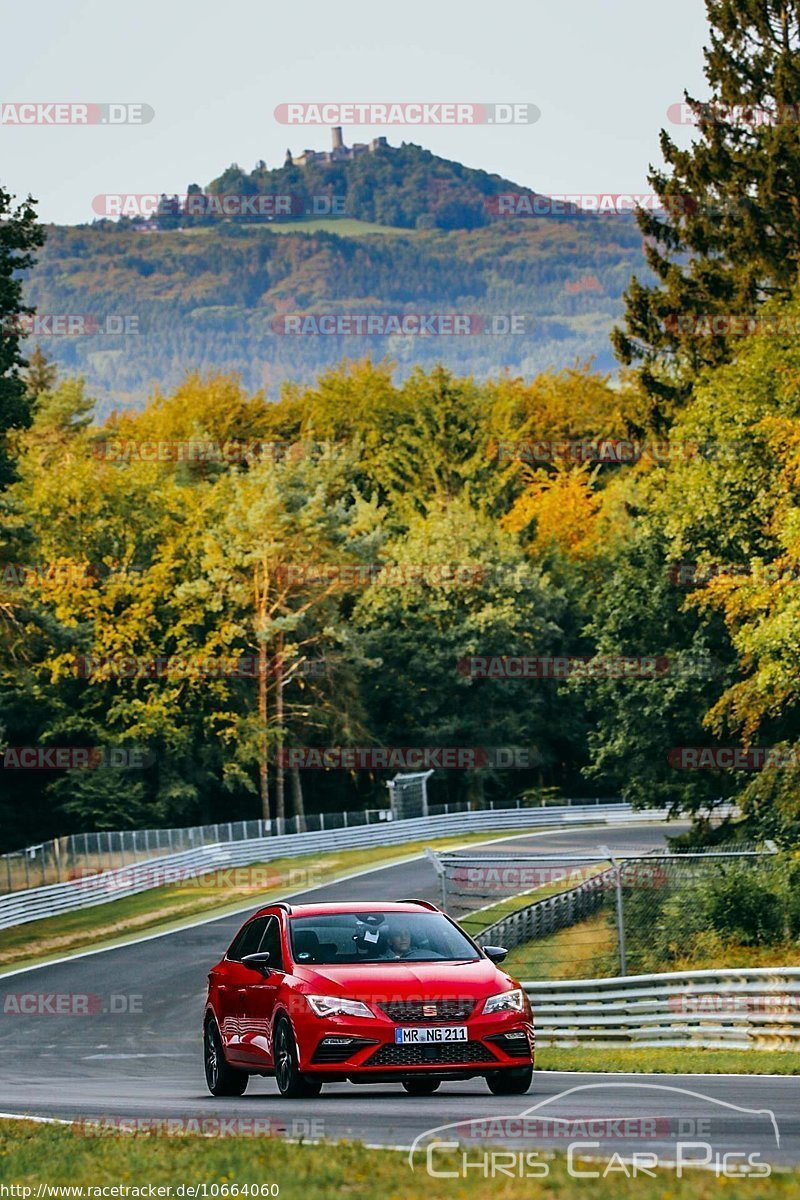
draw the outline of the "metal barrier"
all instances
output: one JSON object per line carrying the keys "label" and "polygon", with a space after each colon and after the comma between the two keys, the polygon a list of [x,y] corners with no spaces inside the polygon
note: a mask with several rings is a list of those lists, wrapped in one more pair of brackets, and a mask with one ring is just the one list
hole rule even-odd
{"label": "metal barrier", "polygon": [[[172,854],[213,845],[295,833],[321,832],[385,822],[397,817],[389,807],[354,811],[321,812],[268,820],[231,821],[181,828],[109,830],[72,834],[0,854],[0,894],[69,881],[90,871],[104,871],[132,865],[162,854]],[[464,801],[429,805],[426,811],[408,815],[447,815],[474,811],[475,805]],[[534,807],[518,797],[481,802],[480,808],[495,811]],[[617,798],[594,798],[562,799],[555,807],[583,807],[618,803]],[[542,797],[542,806],[552,801]]]}
{"label": "metal barrier", "polygon": [[211,845],[153,858],[121,868],[91,874],[70,881],[12,893],[0,897],[0,929],[107,902],[218,869],[270,862],[278,858],[373,846],[388,846],[484,831],[511,831],[518,829],[583,824],[600,824],[663,819],[663,814],[634,811],[629,804],[613,804],[581,811],[573,806],[512,809],[451,814],[315,832],[279,835]]}
{"label": "metal barrier", "polygon": [[537,1045],[569,1047],[581,1046],[692,1047],[711,1049],[741,1049],[800,1050],[800,967],[717,969],[555,982],[528,981],[523,984],[533,1006]]}
{"label": "metal barrier", "polygon": [[502,945],[511,949],[540,937],[544,937],[584,919],[598,910],[603,903],[605,890],[615,884],[616,872],[613,867],[590,877],[577,886],[554,894],[515,911],[486,927],[474,936],[480,945]]}

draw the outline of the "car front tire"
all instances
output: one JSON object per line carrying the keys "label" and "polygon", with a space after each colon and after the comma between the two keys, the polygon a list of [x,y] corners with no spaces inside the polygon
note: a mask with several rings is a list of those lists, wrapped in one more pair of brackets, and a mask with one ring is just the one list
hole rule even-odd
{"label": "car front tire", "polygon": [[423,1096],[432,1095],[440,1086],[441,1080],[437,1079],[419,1078],[421,1079],[405,1080],[402,1084],[403,1088],[412,1096]]}
{"label": "car front tire", "polygon": [[225,1059],[218,1027],[214,1019],[208,1019],[204,1032],[204,1063],[207,1086],[213,1096],[241,1096],[246,1090],[249,1077],[247,1073],[231,1067]]}
{"label": "car front tire", "polygon": [[529,1066],[521,1068],[514,1068],[495,1072],[486,1077],[487,1086],[494,1095],[521,1095],[527,1093],[531,1085],[533,1074],[533,1066]]}
{"label": "car front tire", "polygon": [[276,1025],[274,1039],[274,1066],[276,1082],[281,1095],[286,1098],[308,1098],[318,1095],[322,1085],[321,1080],[300,1073],[294,1034],[289,1021],[285,1018],[280,1018]]}

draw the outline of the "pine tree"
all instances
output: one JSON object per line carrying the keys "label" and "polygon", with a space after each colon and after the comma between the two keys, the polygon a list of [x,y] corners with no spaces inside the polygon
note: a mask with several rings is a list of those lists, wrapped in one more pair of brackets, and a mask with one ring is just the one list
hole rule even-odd
{"label": "pine tree", "polygon": [[34,401],[42,394],[53,390],[57,381],[57,369],[56,364],[47,359],[38,344],[31,354],[25,375],[27,394]]}
{"label": "pine tree", "polygon": [[[626,367],[634,364],[649,401],[651,427],[661,431],[690,392],[692,379],[701,368],[729,360],[740,334],[726,316],[751,316],[771,297],[787,298],[795,287],[800,261],[800,2],[783,0],[705,0],[711,40],[705,51],[705,72],[712,98],[707,104],[684,96],[697,124],[697,138],[688,150],[680,150],[666,131],[661,131],[661,150],[670,173],[652,168],[648,180],[663,204],[664,214],[640,210],[636,217],[646,240],[646,259],[657,280],[652,286],[633,277],[626,296],[625,329],[616,328],[612,335],[617,356]],[[701,320],[717,313],[724,318],[703,332],[709,325]]]}
{"label": "pine tree", "polygon": [[32,314],[33,310],[22,303],[22,273],[34,264],[33,249],[43,244],[45,234],[38,224],[32,197],[16,208],[12,208],[13,197],[0,187],[0,491],[15,477],[7,439],[9,431],[28,428],[32,419],[32,404],[19,370],[27,365],[21,351],[20,316]]}

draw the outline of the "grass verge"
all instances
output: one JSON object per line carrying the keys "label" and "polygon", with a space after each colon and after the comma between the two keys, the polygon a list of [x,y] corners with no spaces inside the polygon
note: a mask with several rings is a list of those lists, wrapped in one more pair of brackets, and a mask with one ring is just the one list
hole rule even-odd
{"label": "grass verge", "polygon": [[[511,950],[503,965],[511,974],[520,979],[561,980],[591,978],[618,973],[618,958],[615,962],[616,932],[602,910],[583,921],[547,936],[520,945]],[[606,969],[598,970],[602,962]],[[614,967],[608,970],[613,961]]]}
{"label": "grass verge", "polygon": [[[109,1134],[88,1138],[77,1135],[71,1128],[4,1120],[0,1124],[0,1182],[30,1188],[29,1196],[36,1197],[38,1185],[78,1187],[128,1186],[127,1196],[147,1195],[148,1186],[206,1185],[206,1194],[227,1197],[261,1185],[277,1184],[279,1200],[328,1200],[336,1195],[358,1200],[472,1200],[533,1200],[590,1196],[595,1200],[718,1200],[721,1182],[729,1184],[724,1193],[760,1200],[796,1196],[800,1187],[800,1173],[791,1172],[743,1181],[719,1180],[710,1172],[697,1170],[678,1179],[670,1168],[657,1168],[653,1178],[630,1176],[616,1163],[604,1178],[577,1179],[569,1175],[564,1155],[542,1155],[536,1160],[541,1178],[489,1177],[474,1169],[463,1172],[463,1152],[437,1152],[433,1164],[438,1173],[455,1172],[455,1178],[433,1177],[426,1171],[424,1154],[412,1174],[406,1153],[369,1149],[356,1143],[297,1145],[278,1137],[238,1138],[169,1137]],[[584,1170],[603,1172],[606,1161],[582,1164]],[[476,1145],[464,1152],[470,1161],[476,1160]],[[520,1151],[521,1169],[532,1170]]]}
{"label": "grass verge", "polygon": [[589,1046],[567,1048],[555,1047],[536,1048],[536,1070],[563,1071],[611,1072],[659,1074],[749,1074],[800,1075],[800,1052],[791,1050],[709,1050],[701,1048],[621,1047],[604,1048]]}
{"label": "grass verge", "polygon": [[[390,865],[421,854],[425,849],[451,849],[501,837],[509,831],[501,829],[425,842],[415,842],[277,859],[245,867],[220,870],[148,890],[132,896],[13,927],[0,931],[0,971],[31,965],[80,950],[130,940],[142,934],[178,928],[197,917],[214,917],[263,904],[292,892],[313,888],[336,880],[357,870]],[[534,830],[515,830],[513,836],[521,836]]]}

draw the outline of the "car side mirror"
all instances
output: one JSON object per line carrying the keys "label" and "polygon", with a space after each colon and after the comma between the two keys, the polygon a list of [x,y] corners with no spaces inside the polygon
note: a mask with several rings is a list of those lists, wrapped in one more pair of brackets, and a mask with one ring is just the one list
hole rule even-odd
{"label": "car side mirror", "polygon": [[242,964],[251,969],[263,975],[268,975],[271,969],[270,964],[270,953],[266,951],[248,954],[241,959]]}
{"label": "car side mirror", "polygon": [[506,948],[497,946],[482,946],[483,951],[490,960],[495,963],[500,963],[507,957],[508,951]]}

